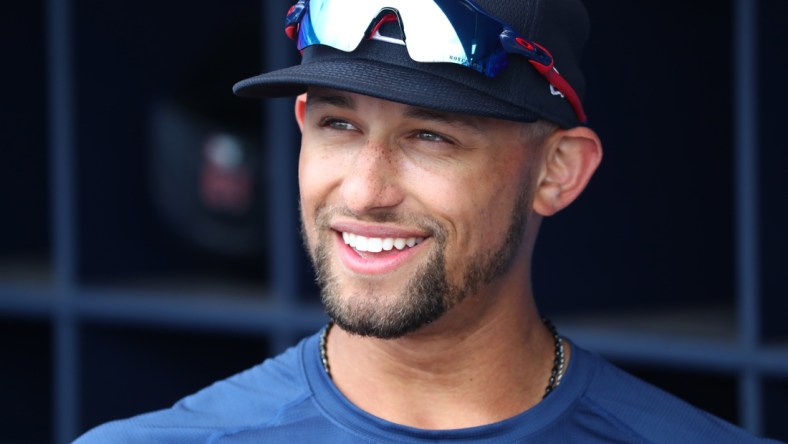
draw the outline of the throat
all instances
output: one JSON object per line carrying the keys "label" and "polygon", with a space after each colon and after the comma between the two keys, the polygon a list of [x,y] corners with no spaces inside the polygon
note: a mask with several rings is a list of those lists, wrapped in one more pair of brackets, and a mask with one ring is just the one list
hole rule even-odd
{"label": "throat", "polygon": [[[375,375],[361,369],[362,365],[351,364],[344,361],[342,352],[332,353],[329,360],[329,338],[336,335],[345,336],[345,332],[329,324],[322,332],[320,339],[320,355],[325,371],[345,396],[358,407],[374,415],[395,423],[425,429],[452,429],[479,426],[501,421],[523,412],[553,393],[562,380],[566,363],[566,353],[563,340],[549,321],[545,319],[544,323],[551,332],[553,353],[539,353],[543,358],[535,361],[532,355],[526,359],[515,358],[499,360],[500,368],[489,368],[485,359],[480,359],[477,367],[459,367],[449,371],[450,364],[440,368],[414,367],[395,361],[388,369]],[[386,361],[394,355],[389,352],[377,359],[375,349],[363,354],[376,362]],[[501,384],[501,380],[532,381],[542,379],[542,384],[527,383],[518,386]],[[529,362],[533,362],[532,367],[512,365],[513,362]],[[495,375],[497,378],[488,378],[483,375]],[[497,379],[495,383],[486,384],[493,379]],[[373,342],[378,340],[362,340]]]}

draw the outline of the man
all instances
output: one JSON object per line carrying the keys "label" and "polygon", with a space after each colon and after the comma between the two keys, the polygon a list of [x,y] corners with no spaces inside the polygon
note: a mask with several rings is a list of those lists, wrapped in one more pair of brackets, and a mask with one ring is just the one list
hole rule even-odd
{"label": "man", "polygon": [[288,12],[287,31],[304,55],[301,65],[253,77],[235,85],[236,94],[254,97],[296,95],[295,116],[302,132],[299,174],[303,236],[316,270],[331,324],[282,355],[178,402],[173,408],[101,426],[78,442],[234,443],[269,442],[426,442],[437,441],[558,443],[733,443],[764,442],[628,375],[561,337],[549,321],[540,318],[531,289],[531,256],[541,220],[569,205],[583,190],[602,158],[601,141],[587,125],[579,94],[584,84],[577,64],[589,24],[579,0],[479,1],[480,7],[468,0],[301,0]]}

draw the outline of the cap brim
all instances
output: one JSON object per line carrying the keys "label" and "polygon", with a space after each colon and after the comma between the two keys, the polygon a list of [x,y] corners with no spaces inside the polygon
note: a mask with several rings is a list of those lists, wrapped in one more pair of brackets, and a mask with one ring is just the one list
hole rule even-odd
{"label": "cap brim", "polygon": [[[244,97],[277,97],[292,96],[304,93],[309,85],[331,88],[365,95],[410,105],[449,112],[528,122],[537,121],[537,115],[528,110],[497,99],[451,79],[451,75],[444,74],[455,72],[463,76],[480,74],[462,66],[443,63],[421,64],[411,61],[404,67],[401,58],[393,63],[357,57],[357,54],[345,53],[325,47],[311,47],[311,57],[305,56],[303,64],[274,71],[243,80],[234,85],[233,90],[237,95]],[[431,74],[428,69],[437,70],[441,75]],[[397,45],[384,44],[389,47]]]}

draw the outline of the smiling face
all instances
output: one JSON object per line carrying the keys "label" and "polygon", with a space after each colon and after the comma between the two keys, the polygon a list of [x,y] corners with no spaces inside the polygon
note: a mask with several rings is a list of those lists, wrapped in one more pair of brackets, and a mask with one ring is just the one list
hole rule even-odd
{"label": "smiling face", "polygon": [[531,205],[535,165],[539,163],[539,150],[526,143],[524,124],[434,111],[328,89],[310,89],[307,103],[302,95],[298,100],[295,111],[303,133],[299,170],[303,235],[316,269],[328,315],[345,331],[384,338],[400,337],[440,318],[467,298],[491,298],[510,282],[522,283],[521,276],[527,273],[530,252],[523,241]]}

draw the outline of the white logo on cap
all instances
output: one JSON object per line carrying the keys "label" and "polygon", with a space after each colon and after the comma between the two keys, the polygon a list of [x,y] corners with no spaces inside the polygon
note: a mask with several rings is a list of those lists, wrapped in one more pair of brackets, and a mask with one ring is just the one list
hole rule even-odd
{"label": "white logo on cap", "polygon": [[[550,87],[550,91],[553,96],[560,96],[561,98],[565,98],[565,95],[554,87],[551,83],[549,86]],[[553,70],[558,74],[560,74],[558,70],[557,70],[554,65]]]}

